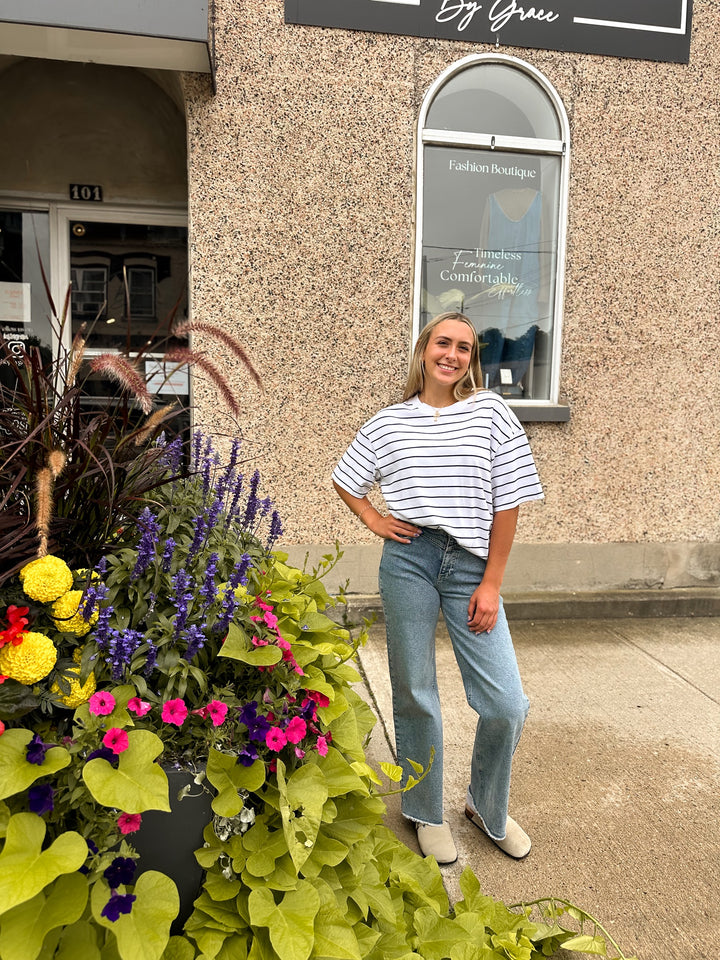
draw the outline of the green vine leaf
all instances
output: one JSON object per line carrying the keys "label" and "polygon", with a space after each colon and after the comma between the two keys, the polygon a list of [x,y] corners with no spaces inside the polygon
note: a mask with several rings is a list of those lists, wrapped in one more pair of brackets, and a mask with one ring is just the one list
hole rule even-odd
{"label": "green vine leaf", "polygon": [[312,852],[318,834],[324,805],[328,798],[328,786],[324,774],[317,766],[309,764],[298,768],[286,782],[285,779],[285,765],[278,759],[277,768],[277,776],[283,829],[289,852],[296,870],[300,870]]}
{"label": "green vine leaf", "polygon": [[296,890],[285,893],[280,903],[276,905],[272,892],[264,887],[252,891],[249,898],[250,919],[253,926],[268,927],[271,943],[280,960],[308,960],[312,951],[315,938],[314,931],[314,921],[320,907],[319,893],[309,881],[300,881]]}
{"label": "green vine leaf", "polygon": [[0,914],[6,913],[14,907],[31,899],[61,875],[76,872],[88,857],[88,848],[84,839],[76,832],[68,831],[62,834],[46,849],[42,849],[47,826],[40,817],[31,813],[18,813],[10,819],[4,848],[0,854]]}
{"label": "green vine leaf", "polygon": [[78,873],[71,873],[59,877],[48,889],[47,894],[42,891],[32,898],[9,911],[2,917],[0,937],[3,960],[26,960],[39,954],[46,936],[52,929],[75,923],[82,915],[88,898],[88,890],[86,878]]}
{"label": "green vine leaf", "polygon": [[564,950],[570,950],[581,953],[589,954],[597,956],[607,957],[607,949],[605,940],[601,936],[579,935],[562,943],[561,947]]}
{"label": "green vine leaf", "polygon": [[102,758],[91,759],[83,768],[82,774],[84,781],[98,803],[106,807],[119,809],[127,813],[135,814],[150,810],[170,811],[167,776],[159,765],[153,762],[163,751],[163,744],[158,736],[147,730],[131,730],[128,734],[129,746],[119,757],[118,769],[114,769],[108,761]]}
{"label": "green vine leaf", "polygon": [[69,752],[61,747],[51,747],[45,754],[44,762],[40,765],[28,763],[25,750],[33,737],[33,731],[21,728],[6,730],[0,738],[0,800],[23,792],[37,780],[51,775],[68,766],[71,760]]}
{"label": "green vine leaf", "polygon": [[212,811],[221,816],[231,818],[237,815],[244,806],[240,791],[256,792],[265,781],[266,774],[264,762],[257,760],[249,767],[245,767],[237,762],[237,756],[212,749],[209,754],[207,766],[207,778],[217,791],[217,795],[212,802]]}
{"label": "green vine leaf", "polygon": [[105,883],[96,883],[93,888],[91,898],[93,917],[98,924],[111,930],[116,937],[118,953],[123,960],[159,960],[168,944],[170,927],[179,910],[179,896],[174,882],[167,876],[156,871],[147,871],[139,876],[133,891],[136,898],[129,913],[120,915],[116,921],[110,921],[102,915],[102,911],[109,898],[109,889]]}

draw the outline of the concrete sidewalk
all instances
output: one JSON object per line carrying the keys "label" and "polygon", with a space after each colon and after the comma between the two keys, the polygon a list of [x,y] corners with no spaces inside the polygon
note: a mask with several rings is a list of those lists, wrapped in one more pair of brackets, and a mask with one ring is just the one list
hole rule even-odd
{"label": "concrete sidewalk", "polygon": [[[457,864],[442,868],[452,903],[460,897],[457,880],[465,865],[472,867],[486,893],[510,903],[551,895],[571,900],[602,921],[626,953],[644,960],[717,960],[720,956],[720,845],[718,835],[720,808],[720,619],[530,620],[510,622],[531,711],[514,763],[511,812],[534,839],[528,860],[516,862],[506,857],[462,815],[476,717],[467,705],[445,627],[438,628],[437,662],[445,728],[445,807],[460,854]],[[380,719],[368,751],[371,761],[392,760],[393,726],[383,623],[377,623],[360,655],[368,696]],[[388,798],[388,823],[410,847],[417,850],[414,833],[400,815],[399,797]]]}

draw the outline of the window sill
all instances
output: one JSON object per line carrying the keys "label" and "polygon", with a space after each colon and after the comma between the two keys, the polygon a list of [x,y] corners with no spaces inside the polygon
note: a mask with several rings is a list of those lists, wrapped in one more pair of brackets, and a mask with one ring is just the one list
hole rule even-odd
{"label": "window sill", "polygon": [[528,402],[516,403],[509,402],[510,407],[521,422],[568,422],[570,418],[570,405],[565,403]]}

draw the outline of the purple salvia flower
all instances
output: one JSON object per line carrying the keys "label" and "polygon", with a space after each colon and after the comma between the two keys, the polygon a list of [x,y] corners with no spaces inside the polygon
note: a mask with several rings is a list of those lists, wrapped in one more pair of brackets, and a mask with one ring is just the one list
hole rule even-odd
{"label": "purple salvia flower", "polygon": [[215,600],[217,593],[216,589],[215,578],[219,561],[219,555],[214,552],[208,558],[205,575],[204,584],[200,590],[200,594],[209,605]]}
{"label": "purple salvia flower", "polygon": [[206,510],[194,518],[193,525],[195,529],[194,535],[187,554],[186,560],[188,564],[196,555],[199,551],[204,541],[206,530]]}
{"label": "purple salvia flower", "polygon": [[172,537],[168,537],[165,542],[165,546],[162,558],[162,572],[167,573],[170,571],[173,553],[176,546],[176,542]]}
{"label": "purple salvia flower", "polygon": [[102,578],[107,571],[107,557],[102,557],[95,567],[96,571]]}
{"label": "purple salvia flower", "polygon": [[199,625],[192,625],[188,630],[186,635],[187,643],[185,658],[189,663],[203,647],[206,639],[205,632],[206,624]]}
{"label": "purple salvia flower", "polygon": [[235,595],[235,589],[241,584],[246,584],[248,579],[246,575],[251,563],[251,557],[247,554],[243,554],[240,560],[236,563],[229,579],[228,584],[223,596],[221,615],[213,628],[219,632],[223,632],[227,629],[240,602]]}
{"label": "purple salvia flower", "polygon": [[147,506],[139,517],[139,525],[145,527],[138,547],[136,564],[130,576],[131,582],[143,575],[154,558],[160,533],[160,523]]}
{"label": "purple salvia flower", "polygon": [[198,430],[193,434],[192,445],[192,466],[194,471],[198,470],[200,466],[201,455],[203,436],[202,432]]}
{"label": "purple salvia flower", "polygon": [[224,500],[226,493],[232,482],[239,457],[239,453],[242,442],[240,438],[235,438],[232,443],[229,461],[228,462],[217,486],[216,491],[218,498]]}
{"label": "purple salvia flower", "polygon": [[122,632],[111,630],[107,653],[106,661],[111,668],[111,674],[114,682],[121,681],[130,665],[134,653],[144,640],[142,632],[128,628]]}
{"label": "purple salvia flower", "polygon": [[239,473],[233,484],[232,493],[232,498],[227,512],[226,521],[226,527],[236,515],[240,498],[243,490],[244,480],[243,474]]}
{"label": "purple salvia flower", "polygon": [[277,510],[273,510],[271,519],[270,530],[267,544],[267,548],[269,551],[283,534],[283,528],[281,520]]}
{"label": "purple salvia flower", "polygon": [[204,497],[207,498],[210,491],[214,460],[211,437],[207,437],[205,442],[202,454],[202,460],[200,465],[200,469],[203,483],[202,484]]}
{"label": "purple salvia flower", "polygon": [[193,585],[193,581],[190,575],[182,568],[172,579],[172,583],[174,591],[173,603],[177,611],[175,619],[174,629],[175,641],[179,640],[187,622],[188,612],[188,606],[193,598],[193,593],[191,588]]}
{"label": "purple salvia flower", "polygon": [[259,505],[259,501],[257,497],[257,491],[260,480],[259,470],[255,470],[251,479],[249,495],[243,520],[243,525],[247,528],[251,526],[255,519]]}
{"label": "purple salvia flower", "polygon": [[261,518],[264,518],[269,512],[272,506],[272,502],[269,497],[259,502]]}
{"label": "purple salvia flower", "polygon": [[172,476],[174,477],[178,475],[181,469],[183,452],[183,442],[182,438],[179,434],[167,446],[165,450],[163,459],[169,468]]}
{"label": "purple salvia flower", "polygon": [[216,526],[223,507],[223,499],[217,498],[213,503],[207,513],[206,528],[206,537]]}
{"label": "purple salvia flower", "polygon": [[84,621],[89,622],[94,612],[99,608],[101,601],[107,597],[109,590],[104,583],[96,582],[91,580],[90,584],[86,588],[81,607],[81,611]]}
{"label": "purple salvia flower", "polygon": [[157,660],[157,649],[154,643],[150,640],[146,638],[145,642],[147,646],[146,662],[143,671],[145,677],[149,676],[154,668]]}
{"label": "purple salvia flower", "polygon": [[98,619],[96,623],[93,635],[99,649],[106,652],[110,640],[111,630],[109,624],[115,608],[111,605],[100,608]]}

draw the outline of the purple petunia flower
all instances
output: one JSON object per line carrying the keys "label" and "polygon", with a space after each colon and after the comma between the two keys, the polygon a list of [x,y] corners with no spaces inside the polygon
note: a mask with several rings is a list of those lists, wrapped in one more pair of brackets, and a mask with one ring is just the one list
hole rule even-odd
{"label": "purple petunia flower", "polygon": [[113,890],[121,885],[132,884],[137,866],[134,859],[125,857],[116,857],[109,866],[105,870],[103,874],[109,885]]}
{"label": "purple petunia flower", "polygon": [[26,747],[26,758],[29,763],[37,765],[42,765],[45,760],[45,755],[47,751],[53,744],[44,744],[39,735],[35,734]]}
{"label": "purple petunia flower", "polygon": [[115,768],[117,768],[119,761],[119,756],[116,754],[109,748],[105,746],[101,746],[89,754],[87,758],[87,762],[98,758],[106,760]]}
{"label": "purple petunia flower", "polygon": [[132,908],[132,904],[136,898],[134,894],[127,894],[123,895],[119,894],[115,891],[113,891],[109,900],[101,912],[101,915],[112,922],[116,922],[121,914],[129,914]]}
{"label": "purple petunia flower", "polygon": [[30,811],[41,816],[52,811],[54,807],[54,789],[48,784],[35,784],[28,789],[28,803]]}
{"label": "purple petunia flower", "polygon": [[258,749],[251,744],[246,744],[238,754],[238,760],[240,764],[247,767],[251,766],[258,756]]}

